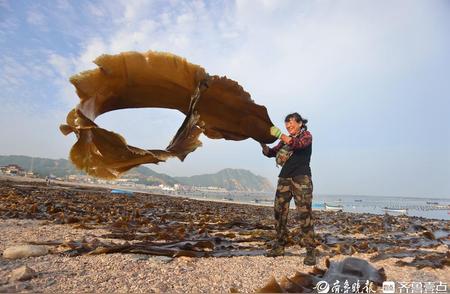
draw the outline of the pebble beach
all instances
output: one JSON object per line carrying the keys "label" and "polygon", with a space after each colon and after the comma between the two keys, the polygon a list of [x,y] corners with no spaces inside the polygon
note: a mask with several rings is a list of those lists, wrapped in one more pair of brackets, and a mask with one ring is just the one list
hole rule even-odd
{"label": "pebble beach", "polygon": [[[49,187],[43,183],[2,181],[0,185],[0,252],[21,245],[43,246],[47,251],[46,255],[18,258],[0,257],[0,292],[14,292],[77,293],[81,292],[110,293],[155,293],[166,292],[173,293],[254,292],[261,288],[273,277],[277,280],[292,276],[297,272],[310,273],[314,267],[302,265],[306,250],[296,242],[295,212],[290,213],[289,226],[292,238],[284,256],[273,258],[263,256],[274,236],[272,208],[263,206],[203,201],[158,195],[113,195],[102,189],[61,186]],[[388,281],[449,284],[450,280],[448,251],[450,226],[448,221],[406,217],[399,219],[374,215],[315,211],[318,255],[317,268],[327,269],[326,260],[339,261],[351,256],[366,260],[377,269],[383,268]],[[18,278],[14,271],[27,266],[32,272],[31,277]]]}

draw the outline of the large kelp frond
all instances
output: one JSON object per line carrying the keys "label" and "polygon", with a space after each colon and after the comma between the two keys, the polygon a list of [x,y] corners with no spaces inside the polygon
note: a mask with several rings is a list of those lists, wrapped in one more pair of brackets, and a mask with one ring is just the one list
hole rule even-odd
{"label": "large kelp frond", "polygon": [[[272,124],[265,107],[254,103],[249,94],[236,82],[225,77],[211,76],[200,66],[189,63],[185,59],[171,54],[150,51],[145,53],[127,52],[116,55],[102,55],[94,61],[99,67],[95,69],[83,72],[72,77],[70,81],[75,87],[81,102],[67,115],[67,124],[60,126],[61,132],[66,135],[73,132],[77,135],[78,140],[71,149],[70,158],[77,168],[81,169],[94,176],[106,178],[116,178],[122,173],[140,164],[161,162],[171,157],[177,157],[182,160],[202,144],[198,139],[201,133],[212,139],[243,140],[250,138],[262,143],[271,143],[276,139],[268,133]],[[93,123],[97,116],[110,111],[129,108],[146,108],[149,107],[175,109],[187,115],[176,134],[165,150],[146,150],[128,145],[121,135],[104,129]]]}

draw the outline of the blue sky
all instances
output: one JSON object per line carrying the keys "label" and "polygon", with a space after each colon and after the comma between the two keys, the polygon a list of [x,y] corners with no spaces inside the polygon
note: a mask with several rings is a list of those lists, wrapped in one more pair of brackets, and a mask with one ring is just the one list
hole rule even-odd
{"label": "blue sky", "polygon": [[[73,74],[95,67],[91,60],[101,54],[135,50],[139,51],[154,50],[173,52],[205,67],[210,74],[225,75],[237,81],[250,93],[255,101],[266,106],[272,121],[282,128],[285,114],[296,111],[309,119],[309,127],[313,135],[312,171],[315,191],[321,194],[355,194],[401,196],[450,197],[450,1],[255,1],[10,1],[0,0],[0,133],[1,139],[0,154],[18,154],[54,158],[66,158],[75,138],[63,136],[58,129],[68,111],[77,104],[78,99],[68,79]],[[208,139],[202,135],[203,147],[188,156],[184,163],[174,159],[150,168],[173,175],[189,175],[215,172],[223,168],[244,168],[269,178],[275,185],[278,171],[273,160],[262,157],[258,142],[250,140],[235,142]],[[129,144],[148,149],[165,148],[183,120],[183,115],[174,111],[160,109],[120,110],[106,114],[96,120],[101,126],[124,135]]]}

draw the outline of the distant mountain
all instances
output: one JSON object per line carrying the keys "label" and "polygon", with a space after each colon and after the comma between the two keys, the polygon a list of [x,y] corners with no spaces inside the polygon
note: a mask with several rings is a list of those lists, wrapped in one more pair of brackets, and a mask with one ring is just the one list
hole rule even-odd
{"label": "distant mountain", "polygon": [[54,160],[52,159],[23,156],[19,155],[3,156],[0,155],[0,166],[11,164],[16,164],[23,168],[24,170],[28,171],[32,171],[44,177],[53,174],[54,176],[61,177],[68,175],[73,174],[79,175],[84,173],[75,168],[72,163],[67,160],[63,159]]}
{"label": "distant mountain", "polygon": [[[187,177],[172,177],[166,174],[158,173],[147,167],[143,166],[139,166],[124,174],[122,178],[137,178],[141,184],[154,185],[162,184],[172,186],[175,184],[182,184],[192,186],[202,186],[206,187],[210,186],[221,187],[231,191],[273,191],[274,189],[268,179],[258,176],[247,170],[241,169],[232,169],[230,168],[222,170],[214,174],[206,174]],[[65,159],[58,159],[58,160],[17,155],[5,156],[0,155],[0,166],[11,164],[17,164],[27,171],[32,171],[42,177],[48,176],[51,174],[58,177],[64,177],[70,175],[80,175],[85,173],[75,168],[71,162]]]}
{"label": "distant mountain", "polygon": [[175,184],[180,184],[179,182],[172,177],[168,175],[162,173],[158,173],[147,167],[143,166],[139,166],[139,167],[134,168],[126,173],[124,177],[133,178],[138,178],[140,179],[140,183],[142,183],[150,185],[157,185],[162,184],[172,186]]}
{"label": "distant mountain", "polygon": [[209,174],[197,175],[189,177],[173,177],[178,181],[184,184],[196,186],[215,186],[224,188],[231,191],[235,190],[240,191],[273,191],[274,189],[269,180],[261,176],[258,176],[247,170],[241,169],[236,169],[226,168],[214,174]]}

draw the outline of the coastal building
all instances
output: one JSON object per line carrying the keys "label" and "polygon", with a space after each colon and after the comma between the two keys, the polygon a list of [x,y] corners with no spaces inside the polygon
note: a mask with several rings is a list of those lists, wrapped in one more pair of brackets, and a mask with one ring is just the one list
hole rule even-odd
{"label": "coastal building", "polygon": [[4,166],[0,167],[1,172],[6,175],[17,176],[24,176],[26,175],[26,171],[23,168],[16,164],[11,164]]}
{"label": "coastal building", "polygon": [[159,185],[159,186],[161,190],[166,191],[175,191],[174,187],[166,186],[162,184]]}
{"label": "coastal building", "polygon": [[200,186],[196,186],[195,188],[197,191],[208,192],[213,192],[211,193],[218,192],[222,193],[224,192],[228,192],[228,190],[222,187],[210,186],[204,187]]}

